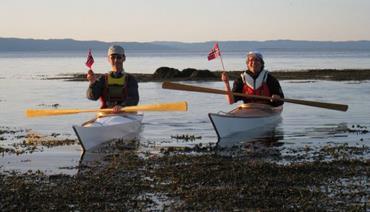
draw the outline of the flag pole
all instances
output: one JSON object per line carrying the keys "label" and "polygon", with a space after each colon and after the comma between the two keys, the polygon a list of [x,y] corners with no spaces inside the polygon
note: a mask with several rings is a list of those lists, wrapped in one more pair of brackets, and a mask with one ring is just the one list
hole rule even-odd
{"label": "flag pole", "polygon": [[223,71],[221,74],[221,80],[224,81],[225,85],[226,92],[228,93],[227,96],[227,97],[229,104],[230,104],[234,103],[234,99],[232,95],[231,94],[231,89],[229,83],[228,77],[224,66],[223,61],[221,54],[221,51],[219,47],[218,42],[215,42],[214,46],[211,50],[208,55],[208,59],[209,61],[214,59],[218,57],[220,57],[220,60],[222,65]]}
{"label": "flag pole", "polygon": [[[234,97],[230,94],[231,90],[231,89],[230,85],[228,81],[226,82],[225,80],[224,84],[225,82],[225,86],[226,92],[228,92],[230,93],[226,95],[227,97],[227,99],[229,103],[230,104],[234,103]],[[221,74],[225,73],[227,77],[227,73],[225,68],[224,65],[221,52],[220,48],[218,47],[219,51],[219,52],[218,56],[219,55],[223,70],[223,73]],[[217,45],[218,46],[218,42]]]}
{"label": "flag pole", "polygon": [[226,72],[223,61],[221,54],[220,52],[220,59],[222,66],[224,72]]}
{"label": "flag pole", "polygon": [[95,78],[94,73],[92,69],[92,64],[93,66],[94,60],[92,55],[92,51],[90,48],[88,54],[85,64],[89,69],[88,69],[86,77],[87,77],[87,78],[90,82],[95,81]]}
{"label": "flag pole", "polygon": [[222,66],[224,72],[226,72],[223,61],[220,48],[219,47],[218,42],[215,42],[215,43],[214,47],[213,47],[208,55],[208,60],[212,60],[218,57],[220,57],[221,62]]}
{"label": "flag pole", "polygon": [[218,51],[219,51],[218,54],[219,55],[222,66],[224,72],[226,72],[223,61],[221,51],[218,45],[218,43],[217,41]]}
{"label": "flag pole", "polygon": [[92,51],[93,50],[89,49],[88,56],[86,61],[85,64],[89,69],[90,70],[92,70],[92,66],[94,62],[94,60],[92,55]]}

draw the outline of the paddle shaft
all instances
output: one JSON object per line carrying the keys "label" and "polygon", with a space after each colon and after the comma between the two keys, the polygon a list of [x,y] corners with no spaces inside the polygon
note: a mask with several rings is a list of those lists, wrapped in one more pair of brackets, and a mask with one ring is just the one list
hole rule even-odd
{"label": "paddle shaft", "polygon": [[[163,103],[159,104],[143,105],[133,106],[123,107],[120,112],[127,112],[148,111],[187,111],[187,102],[172,102],[170,103]],[[43,116],[64,115],[83,113],[92,112],[113,112],[113,109],[82,109],[84,110],[78,109],[40,109],[36,110],[32,109],[28,109],[27,111],[26,109],[26,116],[30,118],[33,117]]]}
{"label": "paddle shaft", "polygon": [[[223,90],[203,87],[183,84],[171,82],[163,82],[162,87],[162,88],[169,89],[187,91],[206,93],[209,93],[226,95],[230,94],[236,96],[240,96],[248,98],[266,100],[270,100],[268,101],[274,100],[270,97],[253,95],[250,95],[242,93],[228,92]],[[348,109],[348,105],[339,104],[322,102],[312,101],[294,99],[282,98],[278,100],[280,101],[287,102],[297,104],[328,109],[342,111],[347,111]]]}

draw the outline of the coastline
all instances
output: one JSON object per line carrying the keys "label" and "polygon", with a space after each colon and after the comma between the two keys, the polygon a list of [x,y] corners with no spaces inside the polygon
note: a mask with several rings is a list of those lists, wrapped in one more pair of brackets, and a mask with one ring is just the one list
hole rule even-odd
{"label": "coastline", "polygon": [[[284,71],[285,70],[269,72],[279,80],[318,80],[341,81],[361,81],[370,80],[370,69],[310,69],[306,70]],[[131,73],[140,82],[148,82],[177,81],[219,81],[222,72],[220,71],[200,70],[191,68],[185,69],[181,71],[177,69],[166,67],[159,67],[153,74]],[[47,77],[43,79],[50,80],[80,81],[86,81],[86,73],[75,73],[73,74],[61,74],[56,77]],[[228,73],[231,81],[232,80],[236,79],[242,71],[229,71]],[[97,73],[97,75],[101,75],[101,73]]]}

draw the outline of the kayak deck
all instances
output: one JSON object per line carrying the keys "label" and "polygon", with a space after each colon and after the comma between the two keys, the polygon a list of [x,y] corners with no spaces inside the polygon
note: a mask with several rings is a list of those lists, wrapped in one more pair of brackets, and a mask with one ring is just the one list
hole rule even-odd
{"label": "kayak deck", "polygon": [[209,117],[216,132],[219,139],[231,136],[238,133],[245,133],[257,131],[267,126],[273,125],[279,123],[281,119],[282,106],[278,107],[274,107],[267,105],[261,104],[251,103],[249,104],[244,104],[238,107],[227,113],[223,112],[219,113],[209,113]]}
{"label": "kayak deck", "polygon": [[118,115],[112,115],[100,117],[90,120],[84,123],[80,126],[73,126],[73,130],[74,130],[84,150],[90,150],[102,144],[110,141],[116,139],[128,140],[132,140],[136,138],[139,134],[141,130],[141,123],[143,118],[143,114],[122,114]]}

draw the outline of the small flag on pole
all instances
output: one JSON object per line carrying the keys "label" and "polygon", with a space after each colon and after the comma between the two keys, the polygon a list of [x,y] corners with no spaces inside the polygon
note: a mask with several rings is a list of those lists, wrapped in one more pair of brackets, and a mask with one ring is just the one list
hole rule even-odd
{"label": "small flag on pole", "polygon": [[89,51],[86,63],[85,64],[87,67],[91,69],[92,65],[93,65],[94,61],[91,51],[91,49],[89,49]]}
{"label": "small flag on pole", "polygon": [[214,47],[212,48],[208,55],[208,59],[209,61],[221,56],[221,53],[219,48],[218,43],[215,43]]}

